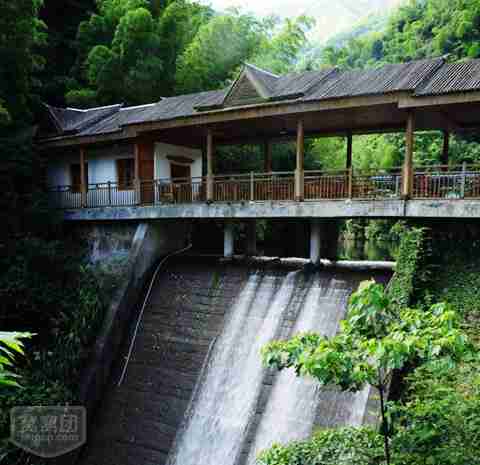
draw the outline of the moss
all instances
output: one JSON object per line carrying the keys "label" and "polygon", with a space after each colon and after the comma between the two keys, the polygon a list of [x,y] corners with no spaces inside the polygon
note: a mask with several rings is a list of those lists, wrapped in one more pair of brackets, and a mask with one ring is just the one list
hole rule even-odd
{"label": "moss", "polygon": [[393,228],[393,233],[400,237],[400,244],[396,259],[397,264],[395,274],[389,286],[389,296],[392,302],[399,308],[407,307],[420,301],[428,286],[431,275],[431,242],[428,228],[409,227],[404,223],[397,223]]}

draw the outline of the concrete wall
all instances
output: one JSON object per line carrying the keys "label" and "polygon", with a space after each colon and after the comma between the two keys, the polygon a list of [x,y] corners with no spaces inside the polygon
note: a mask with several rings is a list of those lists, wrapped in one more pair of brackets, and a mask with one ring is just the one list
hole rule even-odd
{"label": "concrete wall", "polygon": [[[80,404],[86,406],[90,420],[101,398],[111,372],[112,364],[117,355],[126,333],[128,323],[134,320],[144,287],[155,265],[161,257],[185,247],[189,239],[190,222],[177,222],[162,221],[145,223],[100,224],[80,225],[78,233],[91,242],[90,259],[98,258],[98,247],[94,244],[103,244],[102,260],[108,260],[108,251],[126,250],[128,254],[128,262],[124,272],[124,278],[119,286],[107,312],[102,326],[80,384]],[[66,455],[60,463],[74,463],[79,451]]]}
{"label": "concrete wall", "polygon": [[192,178],[198,177],[202,177],[202,154],[201,150],[167,144],[161,143],[155,143],[155,179],[171,178],[171,162],[167,158],[168,156],[187,157],[195,161],[191,164],[191,174]]}
{"label": "concrete wall", "polygon": [[377,200],[371,201],[355,200],[349,201],[329,200],[301,202],[244,202],[232,203],[224,202],[185,204],[181,205],[169,204],[160,206],[125,207],[66,210],[64,215],[66,220],[142,220],[165,219],[243,219],[330,218],[417,218],[480,219],[480,201],[476,200],[413,200],[409,201],[395,200]]}

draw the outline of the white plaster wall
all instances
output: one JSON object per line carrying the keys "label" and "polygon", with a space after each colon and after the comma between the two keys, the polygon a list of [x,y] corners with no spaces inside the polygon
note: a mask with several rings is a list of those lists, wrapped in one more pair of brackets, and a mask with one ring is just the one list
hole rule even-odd
{"label": "white plaster wall", "polygon": [[[101,184],[117,181],[116,165],[115,160],[125,158],[133,158],[133,146],[124,144],[86,151],[86,160],[88,164],[88,184]],[[154,179],[171,179],[170,162],[166,156],[181,156],[195,160],[190,164],[192,178],[202,177],[202,154],[201,150],[160,143],[156,143],[154,150]],[[47,173],[47,179],[50,187],[65,186],[71,186],[70,164],[79,164],[80,160],[79,151],[73,150],[50,158]],[[110,198],[107,191],[95,189],[87,191],[87,206],[109,206],[111,200],[114,205],[130,206],[135,204],[136,199],[135,190],[110,191]],[[81,195],[77,192],[69,192],[65,194],[57,194],[55,203],[61,203],[63,207],[79,207],[81,203]]]}
{"label": "white plaster wall", "polygon": [[198,177],[202,177],[202,152],[198,149],[193,149],[185,147],[161,143],[155,143],[155,164],[154,173],[155,179],[170,179],[171,176],[170,163],[166,156],[182,156],[195,160],[191,165],[191,174],[192,178]]}
{"label": "white plaster wall", "polygon": [[[86,151],[86,160],[88,164],[88,184],[100,184],[109,182],[117,182],[117,176],[115,159],[133,158],[133,147],[130,145],[116,145],[105,148]],[[71,181],[70,164],[80,163],[80,157],[78,151],[60,154],[49,159],[47,174],[47,182],[50,187],[65,186],[71,186]],[[111,194],[112,203],[126,206],[135,204],[135,190],[114,191]],[[81,194],[77,192],[71,192],[67,195],[58,195],[54,202],[66,208],[70,207],[73,208],[80,206],[81,200]],[[96,190],[91,190],[87,192],[87,205],[92,206],[106,206],[109,202],[108,194],[105,190],[103,194]]]}
{"label": "white plaster wall", "polygon": [[[91,149],[86,151],[86,160],[88,164],[88,184],[97,184],[117,181],[116,165],[115,160],[125,158],[133,158],[133,147],[130,145],[115,145],[107,148],[97,149]],[[66,153],[50,158],[48,164],[47,175],[48,185],[52,187],[71,185],[70,166],[72,164],[80,162],[80,157],[77,151],[74,153]]]}

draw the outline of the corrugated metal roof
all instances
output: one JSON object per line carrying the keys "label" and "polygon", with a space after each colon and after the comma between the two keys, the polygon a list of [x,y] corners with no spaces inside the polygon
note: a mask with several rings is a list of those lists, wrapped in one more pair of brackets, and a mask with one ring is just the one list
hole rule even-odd
{"label": "corrugated metal roof", "polygon": [[132,118],[136,117],[138,118],[150,110],[155,104],[151,104],[147,105],[122,108],[114,114],[97,122],[97,123],[81,131],[81,136],[87,136],[111,133],[121,130],[121,127],[129,123]]}
{"label": "corrugated metal roof", "polygon": [[193,94],[182,95],[173,97],[164,98],[147,111],[141,114],[130,116],[128,124],[147,121],[154,121],[189,116],[199,112],[195,109],[200,106],[216,106],[222,104],[226,90],[210,91]]}
{"label": "corrugated metal roof", "polygon": [[283,98],[292,95],[306,94],[318,85],[323,82],[328,78],[337,74],[339,70],[331,68],[323,69],[323,70],[309,71],[301,73],[292,73],[282,76],[277,80],[275,88],[271,98]]}
{"label": "corrugated metal roof", "polygon": [[444,59],[437,59],[435,60],[426,60],[416,61],[404,64],[389,64],[377,69],[357,70],[352,70],[340,72],[324,82],[319,86],[313,89],[311,93],[306,96],[304,100],[323,100],[336,98],[384,94],[400,91],[413,91],[426,79],[442,66]]}
{"label": "corrugated metal roof", "polygon": [[255,79],[257,79],[264,88],[270,94],[274,93],[279,76],[274,75],[274,74],[267,71],[261,69],[253,65],[246,63],[244,67],[248,67],[250,73],[252,73]]}
{"label": "corrugated metal roof", "polygon": [[69,108],[65,109],[47,106],[53,117],[60,127],[61,131],[66,133],[73,132],[80,132],[102,120],[118,112],[122,106],[121,104],[102,107],[84,110]]}
{"label": "corrugated metal roof", "polygon": [[[377,69],[351,70],[327,69],[289,74],[277,77],[256,67],[249,65],[249,69],[269,92],[268,100],[295,99],[295,101],[313,101],[362,96],[387,94],[400,91],[410,92],[417,97],[480,90],[480,59],[461,63],[445,64],[443,57],[409,62],[404,64],[389,64]],[[166,120],[195,115],[209,109],[222,108],[230,88],[227,89],[163,98],[157,103],[136,107],[123,108],[119,105],[83,110],[47,107],[65,136],[74,133],[78,135],[96,135],[118,131],[125,125]]]}
{"label": "corrugated metal roof", "polygon": [[414,95],[421,96],[446,94],[454,92],[462,92],[480,89],[480,61],[479,59],[458,63],[446,64],[427,82],[417,90]]}

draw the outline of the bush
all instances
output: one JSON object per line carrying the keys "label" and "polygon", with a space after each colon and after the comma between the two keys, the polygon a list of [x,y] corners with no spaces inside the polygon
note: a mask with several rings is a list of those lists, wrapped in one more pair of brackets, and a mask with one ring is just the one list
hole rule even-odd
{"label": "bush", "polygon": [[339,428],[322,430],[314,434],[311,440],[295,442],[285,446],[277,444],[270,449],[261,453],[258,459],[258,463],[264,465],[372,465],[380,463],[383,459],[383,439],[376,431],[370,428]]}
{"label": "bush", "polygon": [[2,328],[15,328],[31,331],[38,334],[26,343],[26,357],[19,366],[23,389],[7,389],[0,398],[0,459],[6,452],[8,463],[45,463],[10,446],[2,445],[2,439],[9,436],[9,409],[18,405],[68,405],[78,401],[79,378],[102,323],[107,306],[118,284],[118,276],[123,273],[125,260],[116,261],[112,266],[93,265],[86,262],[81,246],[64,241],[48,240],[44,238],[25,237],[17,242],[16,250],[1,259],[5,271],[0,277],[0,316]]}

